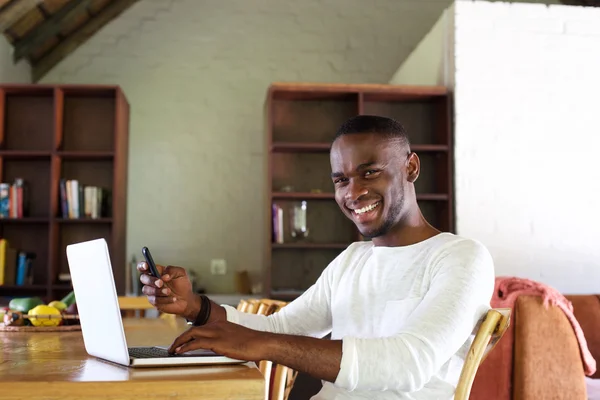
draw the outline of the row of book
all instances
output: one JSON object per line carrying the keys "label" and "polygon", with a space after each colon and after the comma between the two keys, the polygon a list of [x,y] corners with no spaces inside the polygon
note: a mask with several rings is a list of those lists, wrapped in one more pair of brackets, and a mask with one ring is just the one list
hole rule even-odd
{"label": "row of book", "polygon": [[11,247],[6,238],[0,238],[0,285],[15,285],[19,286],[26,285],[31,285],[33,282],[33,261],[36,257],[35,253],[29,252]]}
{"label": "row of book", "polygon": [[62,217],[71,219],[82,218],[90,218],[95,219],[110,216],[110,192],[108,189],[96,186],[82,184],[77,180],[70,180],[60,179],[60,197]]}
{"label": "row of book", "polygon": [[23,218],[24,216],[28,216],[28,192],[26,182],[21,178],[16,178],[13,183],[0,183],[0,218]]}

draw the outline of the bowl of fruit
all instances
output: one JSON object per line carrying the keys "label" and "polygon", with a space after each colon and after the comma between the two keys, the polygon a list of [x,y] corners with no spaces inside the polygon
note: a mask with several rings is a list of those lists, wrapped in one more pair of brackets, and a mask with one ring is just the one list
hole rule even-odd
{"label": "bowl of fruit", "polygon": [[8,306],[3,310],[4,314],[0,327],[0,331],[33,331],[40,332],[81,330],[74,292],[70,292],[69,294],[60,300],[55,300],[46,304],[38,297],[31,297],[15,298],[11,300]]}

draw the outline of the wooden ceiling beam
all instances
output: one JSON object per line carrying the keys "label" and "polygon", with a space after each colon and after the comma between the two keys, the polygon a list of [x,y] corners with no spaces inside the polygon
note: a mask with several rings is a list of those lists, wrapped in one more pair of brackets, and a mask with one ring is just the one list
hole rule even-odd
{"label": "wooden ceiling beam", "polygon": [[139,0],[114,0],[98,12],[87,22],[80,28],[76,30],[68,36],[46,55],[32,65],[32,78],[33,82],[37,82],[58,63],[82,44],[101,28]]}
{"label": "wooden ceiling beam", "polygon": [[91,0],[72,0],[51,16],[41,24],[35,28],[25,36],[14,44],[13,62],[17,62],[22,59],[28,56],[39,47],[52,37],[57,35],[64,27],[63,22],[69,20],[82,12],[84,12],[91,3]]}
{"label": "wooden ceiling beam", "polygon": [[16,0],[7,6],[5,10],[0,13],[0,31],[4,32],[10,27],[17,22],[22,18],[29,12],[37,7],[44,0]]}

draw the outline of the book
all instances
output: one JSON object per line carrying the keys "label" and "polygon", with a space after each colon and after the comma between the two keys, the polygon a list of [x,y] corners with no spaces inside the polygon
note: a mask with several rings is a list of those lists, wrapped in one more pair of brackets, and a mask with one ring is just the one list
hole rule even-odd
{"label": "book", "polygon": [[16,178],[12,184],[4,182],[0,184],[0,218],[21,218],[29,216],[29,194],[27,182],[22,178]]}

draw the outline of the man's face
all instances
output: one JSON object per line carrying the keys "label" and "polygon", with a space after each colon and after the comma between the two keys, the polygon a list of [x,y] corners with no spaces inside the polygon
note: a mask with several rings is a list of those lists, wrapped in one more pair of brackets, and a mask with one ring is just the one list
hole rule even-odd
{"label": "man's face", "polygon": [[367,238],[372,238],[384,235],[401,220],[405,211],[405,191],[407,184],[408,149],[397,140],[376,134],[350,134],[339,137],[333,144],[331,150],[330,157],[336,202],[347,217],[353,221],[363,236]]}

